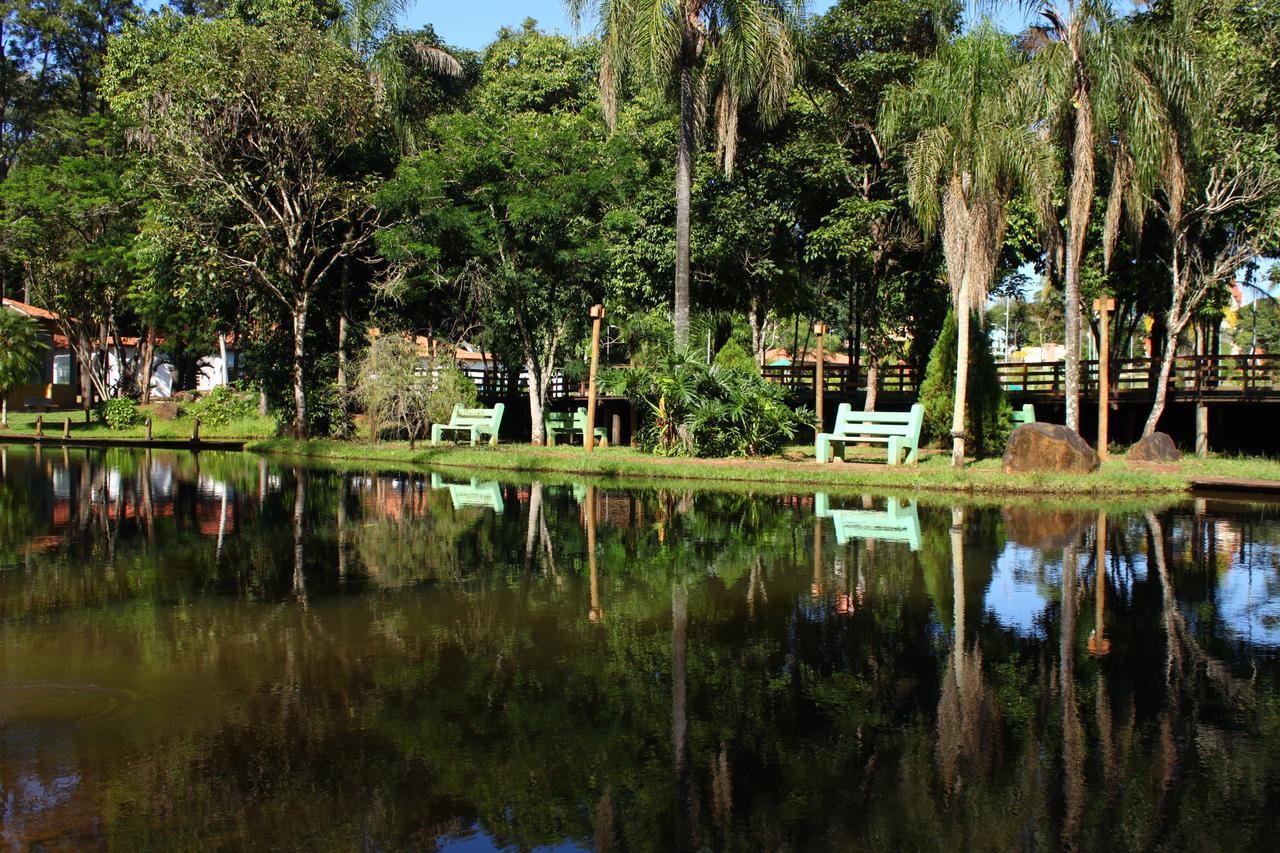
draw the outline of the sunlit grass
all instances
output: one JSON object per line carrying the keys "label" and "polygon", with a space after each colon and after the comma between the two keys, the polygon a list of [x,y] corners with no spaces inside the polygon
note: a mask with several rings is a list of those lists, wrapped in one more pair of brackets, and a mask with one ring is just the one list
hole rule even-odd
{"label": "sunlit grass", "polygon": [[[125,440],[144,439],[146,434],[145,424],[122,430],[114,430],[95,418],[86,424],[83,410],[44,412],[44,436],[61,437],[65,421],[70,421],[71,438],[118,439]],[[272,416],[253,415],[218,425],[202,422],[200,432],[201,439],[259,439],[276,435],[279,422]],[[171,420],[153,419],[152,438],[160,440],[189,440],[192,436],[193,418],[184,416]],[[8,429],[0,429],[0,440],[6,433],[33,437],[39,412],[9,412]]]}
{"label": "sunlit grass", "polygon": [[[1208,460],[1189,459],[1174,470],[1132,466],[1119,458],[1108,459],[1100,471],[1089,475],[1042,473],[1005,475],[998,458],[975,461],[959,471],[951,467],[947,453],[926,454],[919,465],[891,467],[879,461],[875,464],[819,465],[809,459],[708,460],[659,458],[630,448],[607,448],[588,453],[579,447],[542,448],[515,444],[477,447],[449,445],[434,448],[421,444],[411,450],[405,442],[370,443],[323,440],[299,442],[283,438],[251,443],[249,449],[263,452],[340,460],[357,460],[394,465],[420,465],[467,470],[489,470],[573,474],[640,479],[780,484],[797,489],[829,487],[870,487],[903,491],[934,490],[995,494],[1024,493],[1103,496],[1186,492],[1194,475],[1280,478],[1280,465],[1269,460],[1216,458]],[[877,456],[867,453],[865,461],[883,460],[883,451]],[[850,462],[862,461],[861,453],[850,453]]]}

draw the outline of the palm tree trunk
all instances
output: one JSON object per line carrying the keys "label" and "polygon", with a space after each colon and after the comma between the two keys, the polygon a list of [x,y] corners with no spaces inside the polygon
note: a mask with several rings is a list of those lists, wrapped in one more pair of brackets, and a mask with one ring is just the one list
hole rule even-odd
{"label": "palm tree trunk", "polygon": [[1066,247],[1064,308],[1065,318],[1066,374],[1065,379],[1066,427],[1079,431],[1080,405],[1080,341],[1081,319],[1080,270],[1086,233],[1091,211],[1095,180],[1094,155],[1094,131],[1088,91],[1078,86],[1076,93],[1077,109],[1072,158],[1072,175],[1069,193],[1068,236]]}
{"label": "palm tree trunk", "polygon": [[674,337],[676,350],[687,349],[689,336],[690,216],[691,191],[695,126],[696,120],[693,69],[686,64],[680,71],[680,122],[677,151],[676,197],[677,206],[674,317]]}
{"label": "palm tree trunk", "polygon": [[970,288],[968,278],[966,275],[962,281],[957,308],[957,365],[952,428],[953,445],[952,452],[952,463],[954,467],[963,467],[965,455],[965,420],[967,401],[967,382],[969,366]]}

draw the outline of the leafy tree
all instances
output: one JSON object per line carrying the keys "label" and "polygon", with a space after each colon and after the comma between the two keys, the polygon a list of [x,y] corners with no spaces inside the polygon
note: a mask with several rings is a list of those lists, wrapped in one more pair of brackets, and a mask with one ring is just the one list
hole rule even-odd
{"label": "leafy tree", "polygon": [[907,146],[909,202],[925,231],[939,223],[953,307],[958,316],[956,389],[954,395],[952,463],[958,467],[964,464],[971,313],[982,311],[1000,258],[1006,226],[1008,201],[1020,186],[1029,187],[1032,197],[1039,197],[1052,182],[1052,163],[1044,146],[1035,136],[1018,107],[1026,108],[1012,92],[1022,62],[1010,39],[985,23],[941,48],[937,57],[921,65],[909,86],[894,86],[882,107],[882,122],[888,139],[895,140],[913,134]]}
{"label": "leafy tree", "polygon": [[123,152],[123,130],[112,119],[93,116],[76,122],[46,157],[31,157],[19,163],[0,187],[0,199],[4,207],[0,226],[10,258],[20,263],[28,282],[28,299],[60,315],[58,321],[80,364],[86,411],[93,395],[106,398],[135,390],[126,382],[113,387],[108,383],[107,350],[114,347],[118,364],[123,364],[119,339],[130,318],[129,294],[133,281],[131,261],[141,193],[129,174],[133,166]]}
{"label": "leafy tree", "polygon": [[[989,338],[983,331],[980,322],[970,322],[969,327],[970,338],[966,404],[968,428],[973,440],[974,454],[981,456],[1002,450],[1011,427],[1011,408],[1005,398],[996,369]],[[958,325],[953,311],[947,315],[931,354],[919,394],[925,409],[924,432],[936,441],[944,441],[950,434],[954,408],[954,390],[956,386]]]}
{"label": "leafy tree", "polygon": [[687,0],[658,7],[635,0],[565,0],[574,17],[593,9],[599,21],[600,41],[599,79],[606,120],[612,129],[616,123],[617,103],[627,80],[634,75],[646,86],[674,94],[679,110],[676,165],[676,236],[674,322],[676,347],[685,348],[689,342],[690,211],[696,143],[703,116],[713,114],[717,130],[717,153],[727,173],[732,173],[740,108],[752,104],[763,121],[773,121],[784,111],[795,74],[797,53],[792,34],[795,7],[787,0],[747,0],[728,4],[715,0]]}
{"label": "leafy tree", "polygon": [[0,308],[0,426],[7,426],[7,408],[8,396],[13,389],[31,380],[40,371],[47,345],[39,325],[35,320],[14,310]]}
{"label": "leafy tree", "polygon": [[1185,98],[1196,74],[1184,42],[1143,27],[1130,26],[1118,17],[1110,0],[1042,0],[1033,4],[1044,21],[1024,35],[1024,44],[1033,51],[1040,88],[1049,101],[1049,114],[1059,128],[1068,176],[1065,213],[1066,233],[1062,244],[1066,351],[1065,391],[1067,427],[1079,429],[1079,405],[1082,267],[1096,189],[1096,156],[1100,141],[1107,140],[1113,163],[1111,195],[1105,220],[1104,259],[1108,265],[1120,222],[1122,200],[1126,194],[1150,192],[1166,149],[1169,121],[1167,102]]}
{"label": "leafy tree", "polygon": [[[581,333],[589,306],[599,301],[610,249],[598,223],[607,222],[631,181],[634,160],[623,137],[605,138],[586,109],[586,54],[562,38],[527,31],[507,34],[487,52],[475,112],[449,114],[432,120],[422,154],[404,161],[378,198],[384,215],[397,222],[379,238],[386,255],[409,269],[408,290],[437,295],[461,291],[463,299],[451,302],[458,315],[477,319],[486,329],[490,346],[506,363],[526,366],[533,443],[543,442],[543,413],[553,370]],[[549,69],[558,76],[572,69],[575,84],[539,91]]]}
{"label": "leafy tree", "polygon": [[399,334],[382,334],[373,338],[357,369],[354,392],[368,419],[371,439],[376,442],[381,434],[388,429],[406,434],[412,448],[417,439],[425,433],[431,424],[447,422],[455,403],[472,408],[477,402],[476,386],[463,375],[451,361],[421,358],[415,340]]}
{"label": "leafy tree", "polygon": [[276,16],[257,26],[235,19],[180,21],[164,14],[128,31],[112,46],[108,68],[108,93],[113,107],[132,124],[163,203],[173,211],[170,221],[204,234],[229,274],[222,280],[231,287],[249,286],[287,315],[292,334],[293,430],[301,437],[309,433],[305,376],[307,325],[311,303],[345,257],[358,250],[366,238],[367,220],[371,180],[352,171],[346,157],[379,127],[381,117],[367,75],[350,52],[305,22]]}

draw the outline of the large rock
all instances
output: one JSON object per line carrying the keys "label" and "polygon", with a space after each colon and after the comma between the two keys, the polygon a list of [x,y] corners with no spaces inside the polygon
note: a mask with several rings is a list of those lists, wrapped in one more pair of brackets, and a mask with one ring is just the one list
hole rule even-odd
{"label": "large rock", "polygon": [[155,402],[150,408],[150,412],[152,417],[157,420],[170,421],[177,419],[180,414],[180,408],[177,402],[169,400]]}
{"label": "large rock", "polygon": [[1170,436],[1161,432],[1156,432],[1144,437],[1130,447],[1126,457],[1128,461],[1135,462],[1166,463],[1178,462],[1181,458],[1181,454]]}
{"label": "large rock", "polygon": [[1011,434],[1003,459],[1003,469],[1006,474],[1029,472],[1056,472],[1089,473],[1100,467],[1100,460],[1094,449],[1076,432],[1062,425],[1043,423],[1031,423],[1018,426]]}

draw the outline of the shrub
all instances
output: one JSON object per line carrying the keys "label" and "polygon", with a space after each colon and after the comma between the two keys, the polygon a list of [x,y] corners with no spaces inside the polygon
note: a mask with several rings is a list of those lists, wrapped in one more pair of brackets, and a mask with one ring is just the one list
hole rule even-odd
{"label": "shrub", "polygon": [[759,374],[759,368],[749,349],[737,340],[731,338],[719,351],[715,356],[714,361],[715,366],[725,370],[731,370],[751,374]]}
{"label": "shrub", "polygon": [[143,420],[143,416],[138,410],[136,401],[126,398],[113,398],[99,404],[97,413],[99,418],[112,430],[125,430],[140,425]]}
{"label": "shrub", "polygon": [[257,402],[253,395],[228,385],[219,385],[193,402],[184,406],[184,413],[194,417],[199,417],[203,424],[214,426],[224,426],[236,420],[254,415],[257,410]]}
{"label": "shrub", "polygon": [[[970,326],[970,344],[967,396],[966,431],[971,437],[974,455],[981,456],[1000,451],[1007,440],[1012,424],[1012,411],[1001,388],[988,337],[983,331],[979,318],[975,314]],[[924,380],[920,388],[919,397],[925,408],[924,433],[936,443],[945,443],[950,437],[953,415],[958,331],[954,313],[949,311],[930,356]]]}
{"label": "shrub", "polygon": [[606,373],[604,385],[613,392],[628,395],[640,412],[641,424],[637,439],[642,449],[662,455],[737,456],[758,456],[778,452],[784,443],[794,437],[800,426],[813,420],[806,410],[793,411],[787,403],[784,390],[751,371],[708,366],[690,353],[669,353],[646,365],[635,365]]}
{"label": "shrub", "polygon": [[406,435],[412,446],[430,424],[447,422],[456,403],[471,408],[477,404],[478,392],[475,385],[451,360],[425,359],[418,356],[416,344],[399,335],[389,334],[375,337],[357,369],[354,393],[369,419],[371,438],[376,441],[385,429]]}

